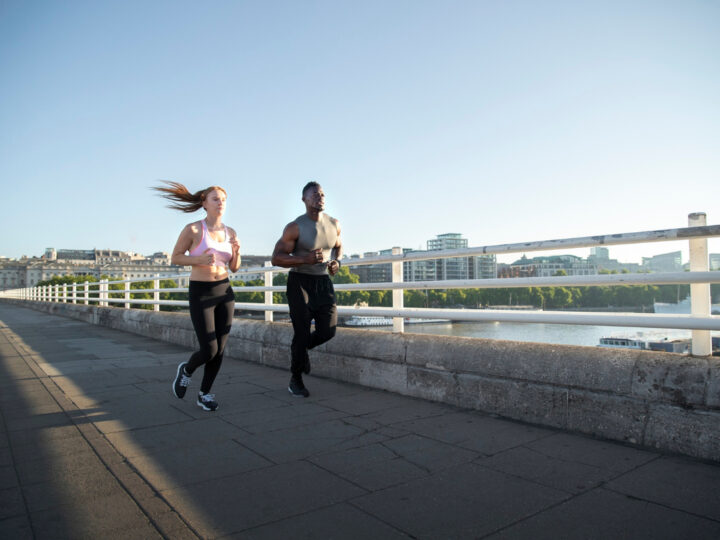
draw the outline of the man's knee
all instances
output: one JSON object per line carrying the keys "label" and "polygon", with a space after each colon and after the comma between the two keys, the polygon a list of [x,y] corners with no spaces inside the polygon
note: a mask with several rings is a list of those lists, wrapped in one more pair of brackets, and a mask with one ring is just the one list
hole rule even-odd
{"label": "man's knee", "polygon": [[336,333],[336,327],[334,326],[323,328],[319,328],[316,333],[317,337],[316,336],[317,346],[328,341],[334,337]]}

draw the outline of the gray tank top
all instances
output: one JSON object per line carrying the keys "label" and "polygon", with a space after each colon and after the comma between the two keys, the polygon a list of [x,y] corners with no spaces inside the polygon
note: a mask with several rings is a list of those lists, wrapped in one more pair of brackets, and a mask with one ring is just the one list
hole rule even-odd
{"label": "gray tank top", "polygon": [[337,220],[321,212],[318,222],[314,221],[304,214],[293,220],[298,225],[299,235],[295,248],[291,255],[298,256],[305,256],[313,249],[322,249],[324,263],[306,264],[291,268],[292,271],[313,275],[328,275],[327,262],[331,260],[332,250],[338,240]]}

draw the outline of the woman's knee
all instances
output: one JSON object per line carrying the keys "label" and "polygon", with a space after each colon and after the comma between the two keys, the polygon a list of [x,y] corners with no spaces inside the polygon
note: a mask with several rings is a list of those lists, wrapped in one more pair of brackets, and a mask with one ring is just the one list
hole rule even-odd
{"label": "woman's knee", "polygon": [[211,342],[201,347],[201,352],[203,356],[204,361],[208,362],[214,359],[218,355],[219,349],[217,342]]}

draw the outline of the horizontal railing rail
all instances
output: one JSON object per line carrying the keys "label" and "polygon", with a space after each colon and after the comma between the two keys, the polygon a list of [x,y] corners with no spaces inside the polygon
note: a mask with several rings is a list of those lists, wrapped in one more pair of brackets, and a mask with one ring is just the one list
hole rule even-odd
{"label": "horizontal railing rail", "polygon": [[[337,291],[393,290],[393,307],[338,306],[338,314],[342,316],[368,316],[392,318],[394,331],[403,332],[405,318],[564,324],[679,329],[693,330],[693,353],[701,355],[711,354],[710,331],[720,331],[720,317],[710,315],[710,284],[720,283],[720,272],[708,270],[707,238],[720,237],[720,225],[704,226],[704,214],[690,214],[690,227],[639,232],[498,245],[459,249],[400,253],[397,249],[390,255],[342,259],[343,265],[351,267],[373,264],[389,264],[392,269],[393,282],[335,284]],[[689,272],[584,275],[568,276],[417,281],[403,282],[403,266],[405,262],[587,247],[671,241],[685,240],[690,242],[691,267]],[[533,310],[515,311],[492,309],[405,308],[402,295],[404,290],[524,288],[652,285],[691,284],[692,314],[682,315],[576,312]],[[187,293],[188,287],[161,287],[160,281],[187,279],[189,274],[158,275],[151,277],[45,286],[1,291],[0,296],[27,300],[125,306],[150,305],[156,311],[162,306],[188,306],[188,300],[160,299],[161,293]],[[285,292],[285,285],[272,285],[274,274],[289,272],[287,268],[272,266],[267,261],[266,266],[246,267],[231,275],[232,280],[260,276],[264,277],[264,285],[251,285],[233,288],[237,292],[260,292],[265,294],[263,303],[237,302],[235,309],[264,312],[266,321],[272,321],[274,312],[288,312],[288,305],[273,303],[273,292]],[[131,288],[131,283],[152,282],[151,288]],[[152,298],[136,298],[137,294],[152,294]]]}

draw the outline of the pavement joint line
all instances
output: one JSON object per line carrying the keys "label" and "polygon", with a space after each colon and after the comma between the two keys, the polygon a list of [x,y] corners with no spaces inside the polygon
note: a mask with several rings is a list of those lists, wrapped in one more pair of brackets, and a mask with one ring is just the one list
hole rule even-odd
{"label": "pavement joint line", "polygon": [[[167,507],[185,526],[188,532],[199,538],[203,538],[165,498],[143,476],[112,444],[97,428],[94,423],[62,390],[39,366],[34,359],[22,356],[23,360],[36,375],[38,379],[81,435],[96,456],[116,481],[121,488],[138,508],[161,537],[167,538],[158,522],[144,506],[141,499],[127,483],[117,473],[112,463],[96,445],[101,444],[105,446],[105,450],[110,452],[119,458],[119,463],[124,463],[132,475]],[[70,409],[80,414],[69,414]],[[23,495],[27,515],[27,504]]]}
{"label": "pavement joint line", "polygon": [[562,502],[564,502],[603,487],[606,482],[604,481],[589,489],[578,492],[569,491],[563,488],[547,485],[535,479],[526,477],[503,470],[496,469],[485,464],[484,464],[479,460],[483,458],[478,458],[478,459],[471,461],[476,465],[485,469],[534,484],[539,486],[557,491],[565,494],[569,497]]}
{"label": "pavement joint line", "polygon": [[[235,442],[244,449],[257,456],[271,463],[268,467],[273,466],[281,465],[281,462],[277,462],[271,459],[270,457],[262,455],[253,449],[245,445],[240,441],[234,438],[231,438],[232,441]],[[263,468],[268,468],[266,467],[260,467]]]}
{"label": "pavement joint line", "polygon": [[555,508],[557,508],[565,504],[574,497],[570,496],[567,498],[537,510],[531,514],[523,517],[489,532],[482,536],[478,537],[478,540],[482,540],[483,538],[487,538],[510,528],[518,525],[537,516]]}
{"label": "pavement joint line", "polygon": [[646,499],[614,489],[605,485],[599,486],[606,491],[648,504],[659,506],[663,508],[693,516],[698,518],[720,523],[720,519],[705,515],[692,512],[665,504],[661,502]]}

